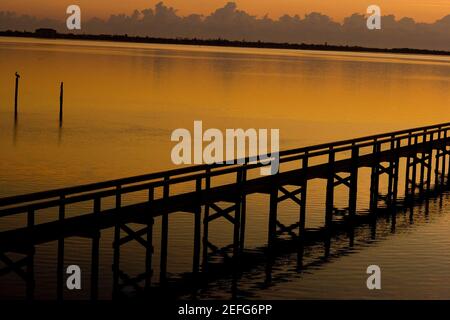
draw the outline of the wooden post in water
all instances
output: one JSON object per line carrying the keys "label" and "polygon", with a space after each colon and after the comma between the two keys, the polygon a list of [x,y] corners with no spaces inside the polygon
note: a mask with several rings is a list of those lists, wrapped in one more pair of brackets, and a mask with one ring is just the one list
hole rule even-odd
{"label": "wooden post in water", "polygon": [[399,150],[401,147],[401,140],[397,139],[395,144],[394,157],[394,166],[393,171],[394,169],[393,177],[393,181],[392,202],[393,206],[395,207],[397,202],[398,192],[399,171],[400,161]]}
{"label": "wooden post in water", "polygon": [[[440,174],[439,170],[440,166],[440,155],[441,149],[439,146],[436,150],[435,161],[435,169],[434,171],[435,175],[434,179],[435,189],[440,188]],[[437,139],[439,144],[440,144],[442,140],[441,135],[441,128],[439,128],[438,136]],[[430,161],[431,163],[431,158]]]}
{"label": "wooden post in water", "polygon": [[[147,226],[146,251],[145,269],[146,269],[145,287],[148,291],[151,285],[151,279],[153,274],[152,267],[153,244],[153,232],[154,220],[153,216],[151,216]],[[148,197],[149,203],[150,207],[154,199],[154,188],[150,188],[149,191]]]}
{"label": "wooden post in water", "polygon": [[[162,214],[161,231],[161,237],[160,260],[160,285],[163,286],[166,284],[167,276],[167,266],[168,244],[168,235],[169,221],[169,217],[167,212]],[[163,195],[163,199],[167,200],[169,196],[169,178],[168,176],[164,178]]]}
{"label": "wooden post in water", "polygon": [[60,126],[62,125],[63,121],[63,98],[64,84],[65,83],[61,82],[60,87],[60,103],[59,116],[59,120]]}
{"label": "wooden post in water", "polygon": [[427,155],[426,150],[425,152],[426,147],[427,137],[427,130],[425,130],[425,132],[422,137],[422,148],[420,166],[420,181],[419,190],[420,196],[423,196],[424,191],[425,173],[425,169],[426,163],[425,163]]}
{"label": "wooden post in water", "polygon": [[[57,244],[57,253],[58,251],[57,258],[57,298],[60,302],[63,300],[64,288],[64,260],[65,242],[64,237],[59,237]],[[65,219],[65,195],[61,195],[60,199],[61,203],[59,207],[59,220],[61,221]]]}
{"label": "wooden post in water", "polygon": [[299,234],[300,238],[303,238],[305,230],[306,222],[306,201],[307,191],[308,179],[307,175],[308,161],[308,153],[305,153],[305,154],[302,160],[302,166],[303,174],[302,181],[301,200],[300,198],[301,203],[299,221]]}
{"label": "wooden post in water", "polygon": [[391,136],[389,162],[389,168],[387,172],[388,176],[388,190],[386,202],[387,202],[388,207],[391,207],[392,203],[393,195],[394,184],[395,166],[395,136]]}
{"label": "wooden post in water", "polygon": [[379,181],[379,154],[381,147],[380,143],[378,143],[375,138],[373,148],[374,162],[372,166],[371,178],[370,195],[370,210],[372,214],[375,214],[378,206]]}
{"label": "wooden post in water", "polygon": [[357,146],[353,146],[351,155],[352,163],[351,171],[350,175],[350,179],[349,202],[349,213],[352,218],[356,213],[357,205],[357,197],[358,175],[358,165],[359,149]]}
{"label": "wooden post in water", "polygon": [[[99,269],[99,257],[100,237],[101,235],[99,230],[96,230],[92,238],[91,257],[91,300],[95,301],[98,300],[98,291]],[[101,210],[101,198],[94,198],[94,214],[99,215]]]}
{"label": "wooden post in water", "polygon": [[[241,216],[240,235],[240,239],[239,250],[242,254],[245,247],[245,237],[246,217],[246,194],[243,186],[242,185],[241,211],[240,212]],[[247,179],[247,164],[244,164],[243,168],[242,177],[242,184],[244,185]]]}
{"label": "wooden post in water", "polygon": [[241,190],[243,173],[242,169],[241,169],[237,171],[237,174],[236,181],[238,193],[236,197],[235,204],[235,211],[233,237],[233,255],[234,261],[236,264],[240,249],[239,251],[240,245],[240,235],[241,231],[240,227],[241,221],[241,193],[240,195]]}
{"label": "wooden post in water", "polygon": [[[209,215],[209,204],[207,203],[206,202],[204,210],[203,227],[203,271],[205,272],[207,271],[208,263],[208,245],[209,243],[208,239],[209,227],[208,223]],[[208,167],[208,169],[206,169],[206,174],[205,189],[208,193],[211,185],[211,179],[210,175],[211,171]],[[208,197],[209,196],[207,192],[206,197]]]}
{"label": "wooden post in water", "polygon": [[[411,160],[415,161],[413,160],[416,158],[412,158],[409,153],[408,156],[406,158],[406,164],[405,183],[405,189],[404,187],[405,192],[404,196],[404,200],[407,201],[409,200],[409,191],[411,178],[410,180],[410,174]],[[407,143],[409,150],[411,147],[412,143],[411,132],[408,137],[408,145]]]}
{"label": "wooden post in water", "polygon": [[412,176],[411,181],[412,179],[411,192],[412,200],[414,200],[415,192],[417,185],[417,175],[418,153],[418,138],[417,134],[414,138],[414,147],[415,145],[414,152],[414,156],[412,172]]}
{"label": "wooden post in water", "polygon": [[[448,162],[447,169],[443,168],[444,176],[446,176],[447,182],[446,180],[447,187],[450,186],[450,153],[448,153]],[[445,138],[447,139],[448,134],[447,133],[447,129],[445,132]],[[445,149],[446,153],[448,152],[447,147],[447,145],[445,145]],[[446,162],[445,157],[444,155],[444,163]]]}
{"label": "wooden post in water", "polygon": [[16,72],[15,75],[15,107],[15,118],[17,118],[18,110],[18,91],[20,75]]}
{"label": "wooden post in water", "polygon": [[26,275],[26,299],[29,301],[34,300],[35,285],[34,270],[34,264],[35,248],[34,246],[28,250],[27,254]]}
{"label": "wooden post in water", "polygon": [[333,219],[334,199],[334,179],[335,171],[334,173],[335,151],[330,148],[329,154],[327,178],[326,195],[326,203],[325,226],[326,228],[330,227]]}
{"label": "wooden post in water", "polygon": [[268,244],[269,250],[272,250],[274,246],[274,243],[276,239],[276,229],[277,215],[278,193],[278,186],[275,181],[274,181],[270,195],[269,219],[268,230]]}
{"label": "wooden post in water", "polygon": [[[120,270],[120,249],[121,229],[120,220],[115,222],[114,230],[113,253],[113,298],[117,298],[120,293],[120,274],[119,276]],[[116,195],[115,200],[116,210],[120,210],[122,201],[121,192],[122,187],[119,184],[116,188]]]}
{"label": "wooden post in water", "polygon": [[201,200],[202,182],[202,178],[198,178],[196,181],[196,190],[198,198],[198,204],[196,207],[194,214],[194,242],[193,263],[193,273],[196,274],[199,272],[200,261],[201,239]]}
{"label": "wooden post in water", "polygon": [[432,157],[433,159],[433,149],[432,145],[434,140],[434,135],[432,132],[430,135],[429,141],[429,145],[427,148],[427,167],[426,186],[426,192],[429,193],[431,189],[431,180],[433,164]]}
{"label": "wooden post in water", "polygon": [[299,234],[298,238],[299,240],[297,256],[297,268],[300,269],[303,267],[303,263],[304,249],[305,240],[306,218],[306,202],[308,179],[307,175],[308,161],[308,153],[306,152],[302,160],[302,170],[303,172],[301,190],[301,196],[300,200],[301,204],[300,206],[299,223]]}
{"label": "wooden post in water", "polygon": [[[34,296],[35,287],[34,270],[34,260],[35,248],[34,246],[28,251],[26,270],[26,294],[27,300],[33,300]],[[29,230],[31,235],[35,224],[35,209],[30,209],[27,214],[27,226]]]}
{"label": "wooden post in water", "polygon": [[329,151],[329,155],[327,173],[326,197],[325,214],[325,229],[326,231],[324,243],[324,254],[325,258],[328,258],[330,252],[331,240],[331,227],[333,222],[334,200],[334,192],[335,170],[335,152],[331,146]]}
{"label": "wooden post in water", "polygon": [[447,153],[447,130],[445,130],[443,136],[444,134],[444,142],[443,153],[442,158],[443,156],[442,162],[441,181],[441,186],[443,186],[445,181],[446,175],[446,171]]}

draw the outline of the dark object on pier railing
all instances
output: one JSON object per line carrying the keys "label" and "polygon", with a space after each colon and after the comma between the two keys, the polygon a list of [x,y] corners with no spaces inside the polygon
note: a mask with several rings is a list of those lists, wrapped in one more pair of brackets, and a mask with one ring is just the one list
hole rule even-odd
{"label": "dark object on pier railing", "polygon": [[[132,177],[10,197],[0,199],[0,217],[28,213],[28,227],[0,232],[0,251],[13,251],[69,236],[91,234],[93,241],[93,267],[97,268],[99,230],[115,226],[114,255],[114,270],[115,284],[119,278],[128,282],[119,271],[118,260],[120,246],[130,241],[137,241],[146,248],[146,271],[151,269],[153,249],[152,237],[154,218],[161,217],[160,283],[166,283],[169,228],[169,214],[182,211],[194,214],[194,233],[193,274],[199,273],[201,255],[203,259],[202,271],[207,271],[209,258],[213,255],[232,261],[243,251],[246,225],[246,195],[259,193],[270,194],[268,237],[268,248],[273,248],[278,235],[286,234],[302,243],[306,230],[306,200],[308,179],[327,179],[325,218],[325,231],[333,227],[335,187],[342,185],[348,187],[349,193],[347,213],[350,221],[356,216],[358,169],[362,167],[371,168],[370,205],[371,213],[375,213],[380,200],[379,187],[380,175],[388,174],[387,194],[384,198],[388,207],[396,208],[400,158],[406,158],[405,200],[415,199],[417,189],[420,196],[427,196],[431,186],[431,175],[433,171],[433,153],[436,149],[434,161],[435,187],[439,191],[448,185],[450,151],[448,151],[450,123],[435,125],[399,131],[284,151],[279,152],[280,167],[291,165],[289,169],[270,176],[256,176],[251,174],[264,165],[250,162],[255,159],[244,159],[243,164],[225,165],[201,165]],[[209,223],[223,217],[233,225],[232,244],[220,249],[209,240]],[[298,222],[288,227],[277,218],[278,203],[290,199],[299,206]],[[65,218],[66,205],[93,200],[93,213]],[[47,208],[59,208],[59,217],[51,222],[35,224],[36,211]],[[122,195],[146,190],[148,194],[147,201],[122,206]],[[115,197],[115,208],[101,210],[101,200],[108,197]],[[211,179],[233,175],[233,181],[214,185]],[[192,183],[191,190],[181,191],[173,188],[183,183]],[[137,223],[145,226],[142,230],[133,231],[127,223]],[[150,285],[148,274],[140,278]],[[155,197],[155,190],[161,191],[161,197]],[[296,187],[290,192],[286,186]],[[229,207],[223,208],[223,203],[228,203]],[[126,233],[126,237],[121,237],[121,231]]]}

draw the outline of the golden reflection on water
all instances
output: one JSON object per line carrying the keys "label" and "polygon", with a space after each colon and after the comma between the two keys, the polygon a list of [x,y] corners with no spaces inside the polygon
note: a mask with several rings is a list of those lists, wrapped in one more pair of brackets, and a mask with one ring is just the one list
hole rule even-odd
{"label": "golden reflection on water", "polygon": [[[204,127],[231,128],[281,128],[281,148],[286,148],[402,128],[448,121],[450,99],[450,57],[414,56],[386,54],[323,52],[180,46],[121,44],[102,42],[63,41],[3,38],[0,43],[1,86],[0,95],[2,162],[6,164],[2,184],[2,194],[22,189],[7,187],[12,183],[39,181],[34,187],[42,188],[124,176],[170,167],[171,131],[180,127],[192,128],[193,120],[203,120]],[[15,126],[10,118],[14,91],[13,75],[16,70],[21,74],[18,122]],[[57,127],[59,88],[60,80],[65,83],[64,126],[60,131]]]}
{"label": "golden reflection on water", "polygon": [[[280,128],[282,149],[405,128],[448,121],[450,101],[450,58],[433,56],[324,52],[127,44],[100,42],[59,41],[1,38],[0,43],[0,164],[0,197],[15,194],[133,175],[173,167],[170,158],[172,130],[182,127],[193,130],[193,120],[203,120],[203,128]],[[169,265],[176,271],[188,266],[192,258],[191,249],[183,247],[192,236],[192,217],[180,215],[171,220]],[[267,224],[267,198],[258,194],[249,198],[248,247],[264,244]],[[313,181],[309,187],[308,206],[308,227],[321,225],[323,221],[323,181]],[[13,121],[14,74],[17,70],[21,74],[18,119]],[[58,122],[59,84],[62,80],[65,88],[64,121],[61,129]],[[107,265],[111,257],[111,231],[102,232],[102,250]],[[368,172],[362,172],[360,182],[362,187],[358,202],[362,203],[368,199]],[[211,227],[215,240],[225,242],[227,234],[222,223]],[[298,217],[298,207],[280,207],[280,214],[287,218]],[[137,263],[143,259],[133,248],[128,268],[139,270]],[[73,254],[85,245],[81,239],[70,239],[75,243],[68,254]],[[341,207],[346,205],[346,195],[338,190],[335,202]],[[88,265],[89,255],[80,251],[78,258]],[[52,257],[52,246],[43,250],[43,256]],[[51,282],[53,277],[44,271],[39,275]],[[156,226],[155,242],[159,234]]]}

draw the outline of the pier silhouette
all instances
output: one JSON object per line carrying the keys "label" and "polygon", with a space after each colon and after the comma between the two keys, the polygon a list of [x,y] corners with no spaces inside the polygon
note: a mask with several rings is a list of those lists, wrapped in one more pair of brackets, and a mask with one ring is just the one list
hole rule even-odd
{"label": "pier silhouette", "polygon": [[[225,269],[237,271],[241,260],[253,257],[245,244],[247,211],[246,198],[252,194],[265,194],[271,197],[267,205],[268,229],[266,250],[269,257],[280,252],[279,239],[289,237],[291,245],[298,253],[298,266],[301,267],[305,244],[323,240],[326,257],[331,237],[338,232],[349,232],[349,238],[352,243],[354,227],[361,223],[373,222],[381,211],[392,216],[394,229],[397,209],[421,199],[426,199],[447,190],[450,185],[450,162],[449,137],[450,123],[440,124],[283,151],[279,153],[280,171],[272,176],[259,176],[259,170],[262,165],[247,157],[243,164],[225,165],[200,165],[121,179],[9,197],[0,198],[0,217],[10,217],[26,214],[26,225],[13,227],[0,233],[0,260],[7,266],[0,270],[0,276],[15,271],[27,284],[27,297],[32,300],[34,291],[34,253],[37,245],[53,241],[58,243],[57,282],[58,298],[63,296],[64,239],[73,236],[87,237],[92,240],[91,263],[91,299],[98,299],[99,255],[101,230],[114,227],[113,258],[114,295],[118,297],[125,286],[131,286],[137,291],[150,292],[154,281],[153,264],[154,245],[160,245],[158,285],[162,288],[168,284],[167,270],[169,231],[169,216],[184,211],[193,215],[193,243],[191,279],[200,279]],[[312,179],[325,179],[327,184],[324,224],[319,230],[306,229],[308,184]],[[120,269],[120,248],[130,242],[136,242],[145,249],[145,271],[133,279]],[[370,208],[364,215],[357,211],[359,168],[370,168]],[[210,241],[209,224],[218,219],[223,219],[232,224],[233,230],[229,245],[220,247]],[[298,206],[298,221],[290,226],[278,216],[278,204],[288,199]],[[335,188],[345,186],[348,190],[348,205],[344,208],[336,208],[334,198]],[[65,212],[69,205],[92,202],[92,211],[69,216]],[[400,160],[405,160],[405,195],[398,196]],[[38,224],[36,219],[48,209],[57,209],[57,217]],[[124,195],[146,192],[147,199],[124,204]],[[155,219],[161,221],[161,236],[159,244],[152,242]],[[387,194],[380,194],[380,177],[387,178]],[[24,257],[14,262],[9,253],[21,253]],[[114,198],[113,208],[104,206],[105,199]],[[138,231],[129,225],[141,225]],[[336,221],[337,212],[343,217]]]}

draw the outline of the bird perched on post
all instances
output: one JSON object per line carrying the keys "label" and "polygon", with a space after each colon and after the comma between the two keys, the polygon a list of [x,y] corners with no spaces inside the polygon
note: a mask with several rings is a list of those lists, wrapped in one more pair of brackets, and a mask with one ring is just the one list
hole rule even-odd
{"label": "bird perched on post", "polygon": [[16,78],[20,78],[20,74],[19,76],[18,72],[15,72],[15,74]]}

